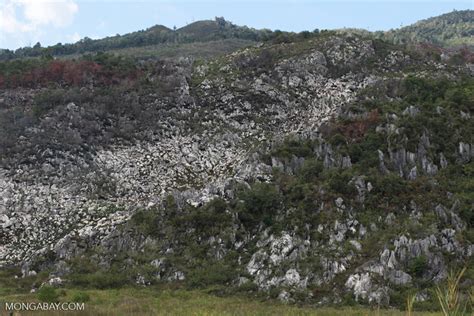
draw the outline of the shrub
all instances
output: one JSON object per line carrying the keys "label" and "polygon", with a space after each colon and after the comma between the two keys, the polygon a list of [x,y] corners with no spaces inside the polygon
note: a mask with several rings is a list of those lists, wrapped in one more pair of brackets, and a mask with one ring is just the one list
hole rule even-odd
{"label": "shrub", "polygon": [[403,193],[406,191],[407,185],[405,180],[394,174],[389,174],[389,175],[382,177],[378,183],[376,184],[380,187],[377,188],[382,194],[387,195],[395,196]]}
{"label": "shrub", "polygon": [[187,282],[190,286],[195,287],[204,287],[212,285],[221,285],[228,284],[234,280],[237,277],[238,271],[236,268],[223,262],[218,262],[214,263],[204,262],[202,266],[196,268],[189,272]]}
{"label": "shrub", "polygon": [[56,107],[65,103],[65,91],[61,89],[54,89],[52,90],[47,90],[35,96],[34,101],[33,112],[36,117],[40,117]]}
{"label": "shrub", "polygon": [[351,159],[352,163],[356,165],[360,170],[364,172],[370,168],[378,167],[379,163],[378,153],[377,151],[378,149],[383,150],[386,145],[384,137],[380,134],[373,132],[368,132],[365,136],[360,143],[353,143],[348,146],[348,153]]}
{"label": "shrub", "polygon": [[98,271],[91,274],[71,274],[71,282],[73,285],[85,288],[103,289],[112,288],[117,288],[121,287],[125,285],[130,281],[127,277],[126,273],[117,271],[118,272],[108,271],[109,272],[102,271]]}
{"label": "shrub", "polygon": [[81,292],[76,292],[72,297],[72,301],[75,302],[86,302],[90,301],[90,297],[88,293],[80,291]]}
{"label": "shrub", "polygon": [[346,195],[353,195],[356,191],[355,186],[349,183],[353,177],[349,171],[345,171],[333,169],[334,170],[329,170],[325,172],[324,177],[326,179],[328,188],[331,192]]}
{"label": "shrub", "polygon": [[333,135],[329,141],[330,144],[334,146],[336,146],[345,145],[347,142],[345,137],[341,134],[337,133],[338,134]]}
{"label": "shrub", "polygon": [[426,257],[424,256],[420,256],[415,258],[409,263],[407,270],[408,273],[414,277],[419,278],[421,278],[428,267],[428,262]]}
{"label": "shrub", "polygon": [[314,181],[319,177],[323,170],[323,164],[322,162],[315,159],[307,159],[298,173],[300,178],[301,179],[305,182],[310,182]]}
{"label": "shrub", "polygon": [[451,86],[449,82],[445,79],[441,80],[431,80],[410,76],[403,81],[403,91],[405,99],[410,103],[422,103],[427,102],[427,103],[436,101],[438,99],[443,97],[446,90]]}
{"label": "shrub", "polygon": [[311,141],[305,141],[288,138],[283,143],[273,150],[272,155],[281,158],[291,158],[293,155],[299,157],[308,157],[313,155],[313,150]]}
{"label": "shrub", "polygon": [[133,215],[131,219],[131,223],[137,228],[139,232],[146,236],[150,235],[151,236],[156,236],[160,233],[157,221],[158,213],[157,209],[151,208],[153,209],[139,210]]}
{"label": "shrub", "polygon": [[380,205],[385,202],[389,202],[393,205],[403,205],[411,197],[408,195],[409,191],[409,186],[408,181],[402,178],[395,174],[389,174],[385,176],[379,176],[371,178],[371,182],[373,183],[374,187],[373,193],[371,197],[375,202],[376,199]]}
{"label": "shrub", "polygon": [[187,214],[179,216],[174,219],[173,225],[176,226],[194,227],[197,233],[202,236],[211,236],[223,231],[226,227],[230,225],[232,219],[230,214],[226,212],[227,206],[226,202],[222,199],[216,198],[200,208],[187,208]]}
{"label": "shrub", "polygon": [[57,302],[59,297],[59,294],[55,288],[51,286],[46,285],[44,286],[43,286],[38,290],[37,295],[38,299],[43,302]]}
{"label": "shrub", "polygon": [[254,225],[262,221],[269,226],[273,221],[272,217],[280,205],[281,198],[279,193],[274,185],[265,183],[255,183],[250,190],[242,192],[240,197],[243,202],[243,206],[240,207],[239,212],[239,219],[245,224]]}

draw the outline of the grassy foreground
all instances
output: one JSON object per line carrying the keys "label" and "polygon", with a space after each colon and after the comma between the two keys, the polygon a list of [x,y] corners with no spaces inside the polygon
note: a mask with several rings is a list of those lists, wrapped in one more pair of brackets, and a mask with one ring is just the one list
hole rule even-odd
{"label": "grassy foreground", "polygon": [[[85,311],[79,312],[25,312],[17,313],[13,315],[88,315],[95,316],[108,315],[112,316],[127,315],[319,315],[323,316],[338,315],[357,316],[374,315],[388,315],[392,316],[405,315],[404,311],[390,310],[374,310],[356,307],[326,308],[299,307],[290,305],[286,305],[273,301],[261,301],[240,296],[226,297],[220,297],[197,290],[190,291],[169,289],[163,290],[158,290],[150,288],[124,288],[109,290],[84,290],[64,289],[59,300],[63,302],[69,302],[80,293],[86,293],[91,299],[85,303]],[[8,294],[4,292],[0,300],[10,302],[38,302],[37,296],[33,294]],[[442,315],[438,313],[416,312],[412,315]]]}

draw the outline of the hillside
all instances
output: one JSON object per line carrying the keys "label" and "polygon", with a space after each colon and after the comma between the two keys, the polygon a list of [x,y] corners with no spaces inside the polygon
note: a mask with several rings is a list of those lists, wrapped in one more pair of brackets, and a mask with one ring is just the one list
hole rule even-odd
{"label": "hillside", "polygon": [[[156,25],[144,30],[94,40],[86,37],[73,44],[58,44],[43,48],[39,42],[32,47],[24,47],[13,51],[0,49],[0,61],[31,57],[51,56],[63,58],[75,58],[86,53],[108,52],[140,58],[167,58],[192,56],[198,58],[208,58],[217,57],[262,42],[277,42],[286,41],[295,36],[292,32],[273,31],[266,29],[258,30],[244,26],[238,26],[222,18],[217,17],[213,20],[197,21],[177,29],[171,29],[162,25]],[[412,25],[384,32],[371,32],[360,29],[342,29],[341,33],[354,33],[366,37],[373,37],[397,44],[403,44],[426,43],[447,48],[458,48],[466,45],[473,48],[474,10],[452,12],[420,21]],[[319,31],[312,32],[304,31],[299,33],[299,37],[306,37]]]}
{"label": "hillside", "polygon": [[[449,271],[469,267],[462,281],[462,293],[469,292],[473,281],[474,131],[474,83],[468,61],[462,57],[446,60],[430,50],[415,50],[366,37],[326,32],[289,36],[207,60],[141,60],[108,54],[86,55],[74,60],[28,59],[1,63],[0,94],[0,245],[1,283],[7,293],[28,293],[47,284],[57,287],[88,289],[106,289],[133,286],[174,286],[189,289],[206,289],[220,295],[240,295],[308,305],[344,305],[363,304],[403,307],[409,294],[416,293],[416,308],[436,308],[438,302],[433,290],[445,281]],[[215,26],[206,22],[181,31],[191,37]]]}
{"label": "hillside", "polygon": [[[31,57],[35,57],[47,55],[58,56],[67,56],[88,53],[130,49],[145,47],[153,49],[165,49],[170,46],[183,45],[194,43],[209,44],[211,45],[217,41],[225,41],[235,45],[239,43],[245,43],[246,47],[250,43],[268,39],[273,36],[273,32],[266,30],[257,30],[246,27],[237,26],[227,21],[223,18],[216,18],[215,20],[199,21],[190,24],[178,29],[173,30],[161,25],[156,25],[145,30],[93,40],[87,37],[73,44],[59,44],[44,48],[39,45],[28,47],[20,48],[15,51],[6,50],[0,51],[0,60],[8,60],[16,58]],[[239,49],[244,46],[238,46]]]}
{"label": "hillside", "polygon": [[423,42],[430,43],[444,47],[458,47],[466,45],[474,48],[474,10],[465,10],[463,11],[455,11],[445,14],[420,21],[411,25],[383,33],[383,37],[398,44],[405,43],[416,43]]}

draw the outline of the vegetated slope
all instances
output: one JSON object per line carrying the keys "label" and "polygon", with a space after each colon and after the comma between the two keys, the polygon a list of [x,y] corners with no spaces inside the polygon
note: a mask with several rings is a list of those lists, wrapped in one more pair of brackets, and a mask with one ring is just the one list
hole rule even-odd
{"label": "vegetated slope", "polygon": [[417,291],[420,306],[433,307],[435,300],[430,290],[445,279],[449,269],[468,265],[466,288],[472,280],[473,136],[474,87],[472,73],[464,59],[445,61],[428,49],[414,51],[368,38],[323,32],[308,39],[300,36],[288,37],[281,43],[267,43],[209,61],[140,61],[102,54],[73,61],[19,61],[2,64],[5,73],[0,94],[0,140],[1,144],[0,195],[0,264],[24,279],[18,285],[24,292],[45,283],[104,288],[134,284],[179,283],[189,287],[210,287],[221,293],[243,292],[310,304],[351,304],[355,302],[402,306],[409,291]]}
{"label": "vegetated slope", "polygon": [[148,47],[152,46],[165,47],[173,45],[192,43],[206,43],[227,40],[227,42],[238,43],[244,41],[256,43],[255,42],[273,37],[274,33],[269,30],[258,30],[249,28],[245,26],[238,26],[231,23],[222,18],[217,18],[214,20],[198,21],[190,24],[178,29],[173,30],[161,25],[156,25],[145,30],[93,40],[87,37],[73,44],[59,44],[48,47],[41,47],[40,43],[32,47],[28,47],[20,48],[14,51],[6,50],[0,51],[0,60],[6,60],[24,57],[36,57],[44,55],[60,56],[75,55],[79,54],[133,48]]}
{"label": "vegetated slope", "polygon": [[455,11],[417,22],[411,25],[383,33],[383,37],[398,44],[405,43],[418,43],[423,42],[430,43],[445,47],[459,47],[465,45],[472,47],[474,46],[474,10],[464,10],[462,11]]}
{"label": "vegetated slope", "polygon": [[[170,29],[161,25],[156,25],[145,30],[93,40],[87,37],[73,44],[58,44],[48,47],[43,47],[38,43],[32,47],[23,47],[14,51],[8,50],[0,50],[0,60],[10,60],[15,58],[49,56],[62,57],[76,57],[81,54],[106,51],[139,57],[161,57],[165,58],[187,56],[191,51],[191,56],[204,57],[215,57],[263,41],[284,41],[293,34],[279,31],[273,31],[266,29],[258,30],[244,26],[238,26],[222,18],[215,17],[215,20],[207,20],[194,22],[178,29]],[[385,32],[378,32],[372,33],[366,30],[344,29],[343,32],[354,32],[364,36],[374,36],[398,44],[428,43],[447,48],[457,48],[465,45],[473,47],[473,10],[464,11],[456,11],[421,21],[409,26]],[[309,36],[311,32],[305,31],[299,34],[303,37]]]}
{"label": "vegetated slope", "polygon": [[[157,45],[137,47],[132,47],[107,51],[109,53],[124,56],[128,56],[137,59],[151,59],[155,58],[168,59],[193,58],[198,59],[207,59],[216,58],[223,55],[229,54],[243,48],[257,45],[255,41],[232,38],[226,39],[201,42],[182,43],[161,45]],[[67,56],[69,57],[79,57],[81,56]]]}

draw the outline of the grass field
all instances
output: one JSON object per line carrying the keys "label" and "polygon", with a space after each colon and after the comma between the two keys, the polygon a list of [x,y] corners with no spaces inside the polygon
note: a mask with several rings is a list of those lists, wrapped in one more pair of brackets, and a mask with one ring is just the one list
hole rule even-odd
{"label": "grass field", "polygon": [[[91,299],[85,303],[85,310],[81,312],[37,312],[15,312],[15,315],[80,315],[93,316],[148,315],[318,315],[322,316],[339,315],[350,316],[379,315],[402,316],[406,312],[395,310],[381,310],[358,307],[329,308],[307,307],[302,307],[287,305],[274,301],[263,301],[240,296],[220,297],[198,290],[166,289],[159,290],[151,288],[125,288],[109,290],[85,290],[63,289],[59,301],[64,302],[70,302],[80,293],[86,293]],[[33,294],[14,294],[2,295],[1,300],[5,302],[38,302],[37,295]],[[438,313],[416,312],[413,315],[442,315]],[[4,306],[2,302],[2,311]]]}

